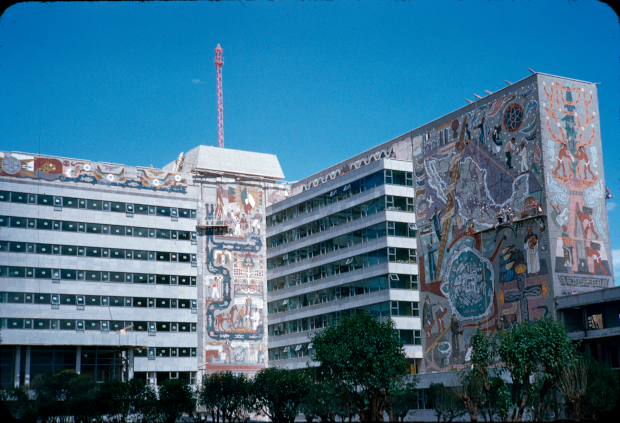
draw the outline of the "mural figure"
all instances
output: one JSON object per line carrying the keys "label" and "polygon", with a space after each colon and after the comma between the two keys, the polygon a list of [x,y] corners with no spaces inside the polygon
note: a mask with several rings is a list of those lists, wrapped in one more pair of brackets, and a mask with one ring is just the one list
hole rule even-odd
{"label": "mural figure", "polygon": [[508,169],[512,169],[512,157],[511,153],[516,150],[514,143],[515,143],[515,139],[513,136],[508,142],[505,147],[506,160],[506,164],[508,167]]}
{"label": "mural figure", "polygon": [[525,251],[527,266],[527,273],[537,275],[540,271],[540,263],[538,253],[538,237],[534,234],[532,230],[532,226],[528,226],[527,231],[527,235],[525,236],[524,243],[523,251]]}
{"label": "mural figure", "polygon": [[463,335],[463,330],[462,326],[458,323],[456,314],[453,313],[451,323],[452,342],[453,360],[456,361],[461,358],[460,352],[459,335]]}

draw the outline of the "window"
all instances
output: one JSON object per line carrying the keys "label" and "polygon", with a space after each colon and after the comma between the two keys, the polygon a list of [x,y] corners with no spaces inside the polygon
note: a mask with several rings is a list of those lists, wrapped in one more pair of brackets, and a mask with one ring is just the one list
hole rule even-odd
{"label": "window", "polygon": [[114,212],[125,213],[126,211],[126,205],[125,203],[117,202],[112,202],[111,205],[111,211]]}

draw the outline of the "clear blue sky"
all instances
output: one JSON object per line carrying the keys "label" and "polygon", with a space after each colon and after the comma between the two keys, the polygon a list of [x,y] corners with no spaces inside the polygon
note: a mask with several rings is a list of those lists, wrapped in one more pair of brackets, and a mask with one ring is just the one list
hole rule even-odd
{"label": "clear blue sky", "polygon": [[504,79],[514,82],[529,75],[529,69],[598,83],[606,183],[616,196],[608,205],[615,269],[620,273],[620,222],[620,153],[618,146],[620,100],[619,19],[606,4],[594,1],[368,1],[205,2],[19,3],[6,10],[0,22],[0,148],[5,149],[136,165],[162,166],[199,144],[217,145],[217,122],[214,47],[219,43],[223,48],[224,123],[226,148],[277,154],[287,180],[295,181],[415,128],[466,104],[465,98],[504,87]]}

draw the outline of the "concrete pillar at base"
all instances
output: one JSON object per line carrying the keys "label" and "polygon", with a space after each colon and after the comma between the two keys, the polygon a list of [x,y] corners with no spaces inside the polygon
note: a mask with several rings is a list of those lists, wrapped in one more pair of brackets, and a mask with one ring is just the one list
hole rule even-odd
{"label": "concrete pillar at base", "polygon": [[76,349],[76,368],[75,370],[77,374],[80,374],[81,372],[81,346],[77,346]]}
{"label": "concrete pillar at base", "polygon": [[15,347],[15,357],[14,364],[15,370],[14,385],[19,388],[20,382],[21,360],[21,345],[20,347],[19,345]]}
{"label": "concrete pillar at base", "polygon": [[30,372],[31,352],[31,346],[26,346],[26,352],[25,373],[25,377],[24,384],[27,386],[31,384],[30,376]]}
{"label": "concrete pillar at base", "polygon": [[127,352],[127,370],[128,368],[127,376],[129,380],[134,378],[134,352],[133,348],[130,348]]}

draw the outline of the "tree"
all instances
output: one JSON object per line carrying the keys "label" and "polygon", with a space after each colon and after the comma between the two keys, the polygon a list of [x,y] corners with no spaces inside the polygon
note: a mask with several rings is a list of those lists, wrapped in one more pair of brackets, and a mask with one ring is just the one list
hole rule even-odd
{"label": "tree", "polygon": [[[307,421],[312,421],[315,417],[319,418],[321,422],[336,422],[336,416],[343,414],[342,405],[337,397],[336,386],[332,383],[328,381],[318,381],[311,384],[310,391],[304,400],[301,405],[300,412],[303,413]],[[341,417],[343,421],[345,420]]]}
{"label": "tree", "polygon": [[507,421],[510,414],[514,409],[514,405],[512,401],[512,397],[509,385],[499,376],[491,376],[490,381],[489,401],[491,408],[491,416],[495,415],[499,417],[500,421]]}
{"label": "tree", "polygon": [[191,413],[196,407],[195,399],[191,388],[185,379],[166,379],[159,387],[159,406],[160,412],[164,417],[165,423],[174,423],[184,413]]}
{"label": "tree", "polygon": [[618,400],[620,390],[619,387],[618,373],[610,368],[604,363],[589,356],[582,356],[581,360],[585,361],[587,368],[587,372],[588,385],[586,397],[584,401],[584,418],[601,419],[614,408]]}
{"label": "tree", "polygon": [[415,407],[417,403],[417,397],[418,393],[416,388],[419,380],[415,375],[408,383],[404,383],[403,389],[399,390],[394,394],[390,395],[386,401],[386,409],[390,421],[397,422],[403,422],[407,416]]}
{"label": "tree", "polygon": [[37,419],[36,411],[31,404],[30,398],[27,389],[20,387],[10,386],[0,391],[0,400],[8,412],[13,418],[22,420],[23,421],[36,421]]}
{"label": "tree", "polygon": [[486,400],[486,394],[483,385],[482,375],[477,371],[464,369],[457,373],[458,381],[454,389],[456,394],[461,400],[464,406],[468,411],[471,422],[478,422],[478,416]]}
{"label": "tree", "polygon": [[[534,420],[539,420],[546,396],[556,384],[564,365],[573,361],[574,357],[574,348],[572,343],[561,323],[549,318],[538,320],[521,322],[500,333],[499,347],[498,351],[502,362],[502,369],[510,374],[515,385],[517,394],[516,403],[517,408],[515,417],[515,421],[521,421],[524,410],[530,399],[534,408]],[[530,377],[538,373],[542,382],[540,388],[535,394],[531,393]]]}
{"label": "tree", "polygon": [[429,387],[429,393],[438,423],[443,422],[452,422],[453,419],[462,417],[467,413],[463,403],[457,394],[454,388],[444,386],[443,383],[431,383]]}
{"label": "tree", "polygon": [[341,402],[358,415],[361,421],[383,421],[383,416],[388,396],[396,394],[401,388],[403,376],[407,373],[408,366],[402,345],[392,320],[382,321],[365,312],[349,317],[345,317],[337,324],[310,336],[315,352],[314,360],[320,362],[319,372],[327,379],[335,382]]}
{"label": "tree", "polygon": [[214,373],[204,377],[200,393],[200,404],[205,406],[208,412],[211,416],[214,422],[219,422],[220,416],[223,422],[233,422],[241,410],[248,410],[252,408],[251,385],[251,381],[243,374],[234,374],[229,371]]}
{"label": "tree", "polygon": [[275,367],[259,370],[255,375],[252,386],[252,390],[256,399],[256,408],[259,413],[269,417],[273,423],[293,423],[300,410],[300,406],[304,399],[310,392],[311,379],[305,371],[297,370],[288,370]]}

